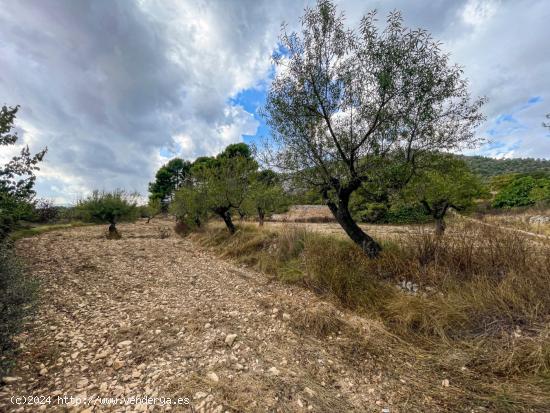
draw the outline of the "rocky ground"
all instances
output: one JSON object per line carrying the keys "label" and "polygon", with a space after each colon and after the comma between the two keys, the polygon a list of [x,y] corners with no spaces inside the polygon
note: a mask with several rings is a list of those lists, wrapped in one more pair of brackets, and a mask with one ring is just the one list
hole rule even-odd
{"label": "rocky ground", "polygon": [[[0,388],[0,411],[155,411],[242,412],[402,412],[446,410],[431,398],[409,382],[418,375],[414,360],[391,362],[392,357],[373,344],[382,330],[377,323],[343,312],[305,289],[280,283],[255,272],[220,259],[213,254],[172,233],[168,222],[153,221],[149,224],[141,223],[119,226],[124,239],[116,241],[104,239],[105,228],[96,226],[52,232],[18,241],[18,250],[42,284],[38,315],[19,340],[22,349],[17,366]],[[447,377],[443,374],[424,381],[432,389],[449,387]],[[14,404],[14,396],[34,396],[36,404]],[[147,405],[131,397],[150,397]]]}

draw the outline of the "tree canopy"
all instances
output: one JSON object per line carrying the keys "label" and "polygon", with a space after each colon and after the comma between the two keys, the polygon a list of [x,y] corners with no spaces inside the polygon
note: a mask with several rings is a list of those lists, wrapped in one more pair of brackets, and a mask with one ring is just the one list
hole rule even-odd
{"label": "tree canopy", "polygon": [[257,163],[252,157],[252,152],[246,143],[230,144],[219,154],[215,157],[199,157],[192,164],[189,171],[189,178],[186,182],[176,193],[174,202],[170,209],[176,214],[178,220],[189,226],[197,226],[210,212],[223,219],[228,229],[232,233],[236,231],[232,219],[232,212],[241,210],[250,191],[251,185],[258,167]]}
{"label": "tree canopy", "polygon": [[174,158],[160,168],[155,175],[155,181],[149,184],[150,200],[159,200],[164,204],[165,204],[172,199],[173,193],[183,185],[189,173],[191,163],[180,158]]}
{"label": "tree canopy", "polygon": [[281,170],[295,175],[319,192],[346,233],[371,257],[377,256],[381,246],[364,232],[351,217],[348,205],[351,194],[365,184],[386,191],[403,187],[423,163],[423,155],[432,151],[449,150],[476,144],[478,140],[473,131],[483,118],[480,112],[484,99],[471,101],[461,67],[451,65],[447,56],[426,31],[405,29],[400,13],[390,13],[385,30],[378,31],[374,12],[367,14],[356,31],[348,30],[343,17],[331,1],[322,0],[312,9],[306,9],[300,33],[283,33],[281,37],[282,53],[276,56],[277,74],[268,93],[265,115],[274,135],[270,161]]}
{"label": "tree canopy", "polygon": [[498,159],[481,156],[457,156],[464,160],[472,172],[477,174],[486,180],[499,175],[517,174],[550,173],[550,160],[545,159],[523,158],[508,158]]}
{"label": "tree canopy", "polygon": [[470,171],[465,162],[450,154],[434,154],[430,162],[430,168],[422,171],[415,175],[403,192],[404,196],[411,201],[420,203],[433,218],[436,224],[436,234],[443,234],[445,227],[444,218],[449,208],[457,210],[464,210],[473,205],[474,198],[482,196],[485,192],[482,184],[478,177]]}
{"label": "tree canopy", "polygon": [[85,221],[100,223],[109,223],[109,235],[112,237],[119,237],[116,227],[116,224],[123,221],[134,221],[137,217],[137,195],[127,193],[122,190],[117,190],[109,192],[94,190],[91,195],[86,198],[79,201],[76,206],[76,210],[79,217]]}
{"label": "tree canopy", "polygon": [[288,205],[289,199],[284,190],[276,173],[271,170],[267,169],[254,173],[251,177],[251,182],[249,191],[244,203],[244,210],[252,214],[257,214],[260,226],[264,224],[265,217],[282,210]]}
{"label": "tree canopy", "polygon": [[550,202],[550,176],[546,176],[536,177],[532,176],[512,175],[496,194],[492,204],[495,208],[507,208],[534,205],[538,202]]}

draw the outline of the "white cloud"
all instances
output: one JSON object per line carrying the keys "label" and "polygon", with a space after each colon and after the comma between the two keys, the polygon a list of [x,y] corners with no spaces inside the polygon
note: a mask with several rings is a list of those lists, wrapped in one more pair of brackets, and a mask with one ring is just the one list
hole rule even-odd
{"label": "white cloud", "polygon": [[[164,148],[187,158],[214,154],[229,143],[241,140],[242,134],[254,134],[258,125],[252,114],[231,99],[246,88],[264,87],[271,71],[271,53],[276,47],[281,22],[286,21],[290,28],[296,28],[305,5],[314,1],[270,0],[211,1],[203,0],[142,0],[135,2],[48,0],[20,0],[0,9],[0,91],[3,103],[22,105],[18,122],[21,132],[21,143],[28,143],[35,152],[47,144],[49,149],[37,187],[41,195],[72,201],[76,195],[94,188],[124,188],[145,192],[156,168],[167,160],[158,152]],[[470,0],[464,1],[342,0],[337,3],[354,26],[368,10],[378,9],[380,22],[391,9],[402,9],[406,26],[427,28],[451,55],[452,60],[464,66],[474,96],[485,95],[490,99],[485,109],[488,119],[478,133],[485,134],[494,127],[499,116],[509,114],[536,95],[543,100],[513,115],[525,127],[498,135],[501,146],[484,148],[487,154],[550,157],[550,136],[540,125],[550,108],[550,28],[550,4],[545,0],[492,1]],[[0,160],[10,155],[3,148]]]}
{"label": "white cloud", "polygon": [[70,198],[75,191],[88,191],[93,188],[125,187],[143,192],[159,164],[159,150],[164,147],[178,150],[178,155],[189,158],[217,152],[229,143],[240,141],[243,134],[255,134],[258,123],[251,114],[229,100],[243,89],[256,86],[265,79],[270,68],[270,55],[275,44],[283,11],[292,11],[292,3],[273,5],[266,1],[235,2],[228,6],[226,2],[142,0],[138,3],[99,1],[87,3],[64,1],[22,1],[0,10],[0,91],[7,104],[21,104],[18,124],[22,126],[21,143],[29,143],[35,151],[46,145],[50,148],[40,175],[39,191],[44,195]]}
{"label": "white cloud", "polygon": [[498,8],[498,4],[496,1],[486,0],[469,0],[465,6],[462,13],[462,17],[465,23],[475,26],[481,26],[485,24],[490,18],[494,16]]}

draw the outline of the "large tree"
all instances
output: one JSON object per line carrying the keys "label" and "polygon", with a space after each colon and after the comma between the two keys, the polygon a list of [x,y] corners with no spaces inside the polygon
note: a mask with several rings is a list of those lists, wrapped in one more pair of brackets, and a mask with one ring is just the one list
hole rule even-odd
{"label": "large tree", "polygon": [[[24,146],[19,155],[14,156],[8,163],[0,167],[0,241],[3,240],[13,227],[16,221],[32,211],[32,205],[35,193],[34,188],[34,184],[36,179],[35,172],[39,169],[38,164],[43,158],[46,152],[46,148],[34,155],[31,154],[28,146]],[[16,144],[18,138],[17,134],[13,130],[15,121],[19,106],[11,107],[3,106],[0,111],[0,147]]]}
{"label": "large tree", "polygon": [[166,209],[168,203],[172,200],[174,192],[178,189],[183,186],[189,174],[191,163],[180,158],[174,158],[160,168],[155,175],[155,181],[149,184],[150,200],[160,200],[164,211]]}
{"label": "large tree", "polygon": [[325,202],[349,237],[362,248],[369,257],[377,257],[381,246],[357,225],[349,211],[350,195],[365,184],[379,192],[396,190],[405,185],[422,163],[423,154],[436,150],[448,150],[476,143],[473,130],[483,118],[479,111],[484,99],[471,101],[461,68],[450,64],[448,57],[426,31],[405,29],[400,14],[396,12],[389,15],[385,29],[379,32],[374,12],[364,16],[357,31],[346,29],[343,16],[338,14],[332,1],[319,1],[315,9],[306,9],[300,33],[283,33],[281,37],[282,53],[275,57],[277,73],[268,94],[265,115],[275,137],[270,160],[281,170],[292,174],[320,192]]}

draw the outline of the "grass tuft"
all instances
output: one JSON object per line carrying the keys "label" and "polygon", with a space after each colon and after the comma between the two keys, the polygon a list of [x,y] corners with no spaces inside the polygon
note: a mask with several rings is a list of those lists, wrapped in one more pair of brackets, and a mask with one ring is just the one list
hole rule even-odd
{"label": "grass tuft", "polygon": [[[190,236],[203,245],[214,248],[225,257],[231,258],[285,281],[300,284],[321,295],[334,298],[345,307],[381,321],[390,335],[396,336],[410,354],[410,348],[419,348],[437,369],[454,370],[458,376],[463,375],[463,369],[478,377],[479,386],[468,385],[471,377],[463,382],[470,392],[498,411],[523,411],[518,406],[541,406],[545,404],[543,395],[550,389],[550,271],[550,249],[548,245],[535,242],[518,233],[466,223],[441,239],[421,229],[404,236],[399,240],[384,243],[384,251],[378,259],[370,260],[350,241],[288,226],[278,230],[261,229],[243,223],[233,237],[222,227],[209,226],[202,232]],[[296,318],[295,327],[299,330],[308,330],[318,337],[336,334],[341,327],[338,316],[317,310]],[[403,291],[402,282],[414,283],[416,291]],[[364,348],[364,343],[353,348],[358,351]],[[397,347],[391,352],[406,351]]]}
{"label": "grass tuft", "polygon": [[15,231],[10,235],[11,240],[16,241],[20,239],[25,238],[36,236],[48,232],[63,229],[92,225],[92,224],[76,221],[71,223],[61,224],[54,224],[40,225],[28,228],[23,228]]}

